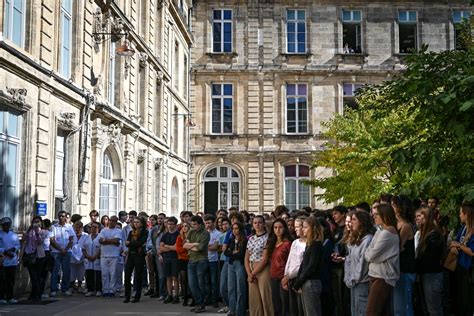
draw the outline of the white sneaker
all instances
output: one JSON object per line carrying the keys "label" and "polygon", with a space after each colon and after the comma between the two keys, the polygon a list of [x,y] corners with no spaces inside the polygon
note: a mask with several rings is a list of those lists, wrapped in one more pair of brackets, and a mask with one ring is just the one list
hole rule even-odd
{"label": "white sneaker", "polygon": [[41,300],[45,300],[49,298],[49,295],[47,294],[42,294],[41,296]]}
{"label": "white sneaker", "polygon": [[89,297],[93,295],[95,293],[91,292],[88,292],[84,295],[87,297]]}
{"label": "white sneaker", "polygon": [[226,306],[222,308],[217,311],[219,313],[228,313],[229,311],[227,306]]}
{"label": "white sneaker", "polygon": [[3,299],[0,300],[0,305],[6,305],[7,303],[7,301]]}
{"label": "white sneaker", "polygon": [[51,292],[50,293],[50,297],[56,297],[57,293],[58,292],[53,291]]}
{"label": "white sneaker", "polygon": [[63,293],[67,296],[72,296],[72,292],[69,290],[67,290],[67,291]]}
{"label": "white sneaker", "polygon": [[97,291],[95,296],[97,297],[101,297],[102,296],[102,292],[101,291]]}
{"label": "white sneaker", "polygon": [[16,304],[19,302],[15,299],[12,299],[7,302],[10,304]]}

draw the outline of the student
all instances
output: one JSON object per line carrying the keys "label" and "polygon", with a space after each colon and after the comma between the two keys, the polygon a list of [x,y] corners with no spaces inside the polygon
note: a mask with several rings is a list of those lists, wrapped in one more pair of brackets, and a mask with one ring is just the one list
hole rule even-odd
{"label": "student", "polygon": [[210,235],[210,239],[208,247],[208,251],[209,269],[207,274],[209,279],[207,283],[209,286],[206,292],[206,301],[211,304],[215,308],[219,307],[217,302],[219,294],[219,290],[218,275],[219,271],[218,266],[218,260],[219,258],[218,253],[220,233],[215,227],[215,217],[209,213],[204,216],[205,227]]}
{"label": "student", "polygon": [[99,235],[99,243],[101,244],[101,248],[100,252],[101,256],[102,283],[103,295],[105,297],[115,297],[115,287],[117,275],[117,264],[121,251],[122,232],[115,227],[118,220],[117,216],[111,216],[109,222],[109,226],[102,229]]}
{"label": "student", "polygon": [[161,239],[160,246],[160,252],[163,258],[164,270],[165,275],[167,279],[167,287],[168,295],[164,302],[165,304],[170,303],[176,304],[179,303],[178,292],[179,287],[178,282],[178,258],[176,250],[176,240],[180,232],[177,229],[177,220],[174,216],[167,219],[167,226],[168,230]]}
{"label": "student", "polygon": [[375,234],[370,244],[365,253],[365,259],[369,264],[369,270],[370,284],[368,300],[366,311],[366,316],[378,315],[383,316],[392,314],[390,299],[397,280],[400,275],[399,255],[400,253],[400,241],[397,230],[397,220],[393,209],[390,204],[383,203],[377,206],[375,217],[375,224],[381,228]]}
{"label": "student", "polygon": [[86,280],[87,293],[84,295],[87,297],[94,295],[98,297],[102,296],[102,281],[101,277],[100,254],[100,250],[101,246],[99,242],[99,232],[100,228],[99,223],[96,222],[91,224],[89,228],[90,234],[87,238],[91,239],[87,244],[85,251],[85,258]]}
{"label": "student", "polygon": [[352,226],[352,234],[348,241],[348,254],[345,261],[345,273],[344,280],[347,287],[350,288],[351,298],[351,315],[365,315],[368,300],[369,290],[369,279],[368,270],[369,264],[365,258],[364,255],[372,240],[373,236],[373,228],[372,219],[370,213],[365,211],[357,211],[352,216],[351,222]]}
{"label": "student", "polygon": [[[292,238],[285,220],[282,218],[277,218],[272,224],[267,243],[266,248],[268,252],[268,256],[270,257],[270,265],[271,285],[273,306],[275,315],[290,315],[289,296],[288,290],[283,288],[281,285],[281,280],[283,279],[285,267],[287,262],[291,246]],[[285,212],[282,216],[286,214]]]}
{"label": "student", "polygon": [[205,274],[208,268],[208,248],[210,237],[209,233],[205,229],[203,219],[198,215],[191,217],[191,230],[188,234],[187,239],[183,247],[183,248],[188,250],[189,257],[188,272],[189,285],[196,303],[196,306],[190,310],[196,313],[201,313],[205,311]]}
{"label": "student", "polygon": [[136,292],[132,303],[136,303],[140,301],[142,288],[143,273],[145,268],[146,244],[148,236],[146,221],[143,217],[136,217],[132,224],[133,228],[129,234],[125,243],[128,248],[128,255],[125,268],[125,298],[123,302],[126,303],[130,302],[131,292],[131,276],[134,271],[134,283],[136,283]]}
{"label": "student", "polygon": [[345,244],[342,240],[348,227],[346,227],[346,214],[348,210],[344,205],[336,205],[332,211],[332,218],[335,224],[334,236],[335,250],[332,260],[331,279],[332,277],[332,287],[336,304],[336,316],[343,316],[347,305],[347,300],[344,296],[346,289],[343,279],[344,275],[344,264],[343,259],[346,254],[346,249]]}
{"label": "student", "polygon": [[233,234],[229,242],[229,245],[224,252],[225,256],[229,258],[228,265],[228,276],[227,281],[229,305],[229,314],[237,316],[246,316],[246,302],[247,294],[246,275],[244,263],[247,241],[245,229],[242,223],[236,222],[232,227]]}
{"label": "student", "polygon": [[77,286],[77,293],[83,293],[82,285],[85,275],[85,269],[84,258],[85,250],[89,247],[88,243],[92,241],[88,238],[88,234],[83,232],[83,223],[80,221],[76,221],[73,225],[73,227],[75,234],[73,241],[71,260],[71,279],[70,277],[71,284],[71,288],[74,288],[76,279],[78,283]]}
{"label": "student", "polygon": [[61,286],[61,291],[67,296],[71,296],[72,292],[69,290],[70,284],[70,274],[71,250],[75,233],[71,225],[68,225],[66,221],[66,212],[61,210],[58,214],[58,223],[53,226],[52,231],[52,237],[50,238],[51,246],[51,253],[54,259],[54,266],[51,278],[51,290],[50,294],[52,297],[56,296],[58,289],[58,283],[59,271],[62,271]]}
{"label": "student", "polygon": [[467,202],[463,202],[461,206],[459,215],[462,225],[457,234],[455,241],[451,242],[450,247],[450,251],[458,254],[457,265],[454,274],[455,287],[456,291],[455,298],[455,305],[456,315],[463,316],[472,316],[473,312],[473,298],[470,291],[471,291],[469,282],[470,280],[469,274],[471,269],[473,269],[474,245],[474,204]]}
{"label": "student", "polygon": [[299,217],[295,219],[295,232],[299,239],[294,240],[291,246],[287,262],[285,267],[284,276],[281,282],[283,288],[289,290],[289,308],[293,316],[304,316],[304,312],[301,300],[301,294],[295,291],[293,287],[296,280],[297,275],[303,259],[304,252],[306,248],[306,238],[303,233],[303,227],[304,217]]}
{"label": "student", "polygon": [[435,213],[433,209],[423,206],[417,210],[416,214],[420,214],[419,225],[420,238],[416,258],[416,270],[419,276],[424,295],[423,296],[427,311],[430,316],[443,316],[443,267],[441,264],[444,252],[444,243],[443,238],[435,222]]}
{"label": "student", "polygon": [[181,224],[181,230],[179,231],[179,235],[176,240],[176,250],[178,257],[178,276],[179,284],[181,288],[183,299],[183,306],[188,306],[188,299],[191,297],[188,283],[187,270],[189,259],[188,251],[183,248],[184,243],[187,237],[187,235],[190,229],[190,224],[185,222]]}
{"label": "student", "polygon": [[253,227],[255,234],[250,237],[247,244],[247,249],[245,259],[245,266],[247,274],[247,279],[249,286],[249,307],[251,315],[261,315],[270,316],[274,315],[270,282],[270,271],[268,251],[265,248],[268,239],[268,235],[265,229],[265,218],[261,215],[256,215],[253,221]]}
{"label": "student", "polygon": [[100,224],[99,225],[99,229],[101,229],[104,227],[99,223],[98,223],[99,214],[99,212],[95,210],[92,210],[89,214],[90,219],[91,221],[87,224],[84,227],[84,232],[88,234],[90,233],[90,227],[93,223],[97,223]]}
{"label": "student", "polygon": [[219,246],[221,250],[220,261],[220,294],[223,302],[225,306],[217,311],[220,313],[226,313],[229,311],[228,308],[229,303],[228,290],[227,279],[228,281],[228,262],[229,260],[227,256],[225,256],[225,252],[228,242],[229,244],[230,237],[227,241],[226,247],[224,247],[225,242],[227,233],[231,232],[230,220],[226,217],[220,217],[221,221],[221,235],[219,239]]}
{"label": "student", "polygon": [[306,248],[303,256],[303,260],[301,265],[295,282],[293,288],[301,293],[302,303],[305,315],[322,316],[321,301],[320,297],[322,290],[321,275],[321,271],[323,263],[323,229],[319,223],[312,217],[307,217],[303,223],[303,233],[306,238]]}

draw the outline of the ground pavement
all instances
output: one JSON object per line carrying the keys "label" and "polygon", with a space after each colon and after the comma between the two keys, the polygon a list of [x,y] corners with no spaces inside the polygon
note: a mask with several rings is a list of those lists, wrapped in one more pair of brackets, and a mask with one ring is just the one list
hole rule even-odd
{"label": "ground pavement", "polygon": [[214,315],[212,316],[223,315],[217,313],[218,308],[206,307],[206,312],[198,314],[189,311],[191,307],[183,307],[182,304],[165,304],[161,301],[147,297],[143,297],[139,303],[123,303],[123,298],[89,298],[75,293],[72,297],[56,297],[53,302],[43,305],[23,305],[21,299],[18,305],[0,305],[0,316],[54,316],[113,316],[153,315],[160,316],[202,315],[204,316]]}

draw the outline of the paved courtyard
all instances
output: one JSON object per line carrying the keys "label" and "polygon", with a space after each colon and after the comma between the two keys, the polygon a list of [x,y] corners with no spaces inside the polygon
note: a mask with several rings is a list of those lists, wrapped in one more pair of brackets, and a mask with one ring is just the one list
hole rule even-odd
{"label": "paved courtyard", "polygon": [[[77,315],[84,316],[129,315],[197,315],[189,311],[191,307],[184,307],[180,304],[165,304],[158,300],[145,297],[138,303],[132,304],[133,303],[124,304],[121,298],[114,298],[110,299],[100,298],[87,298],[79,295],[75,295],[69,298],[57,297],[55,302],[44,305],[6,305],[0,306],[0,316],[11,316],[16,315],[23,316],[37,316],[55,315],[73,316]],[[219,315],[216,308],[208,307],[206,312],[198,315]]]}

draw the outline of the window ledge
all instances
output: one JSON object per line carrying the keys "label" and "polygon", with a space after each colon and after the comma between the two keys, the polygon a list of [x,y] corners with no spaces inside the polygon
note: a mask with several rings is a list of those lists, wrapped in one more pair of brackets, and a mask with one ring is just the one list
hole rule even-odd
{"label": "window ledge", "polygon": [[284,137],[294,139],[306,139],[310,137],[313,137],[313,134],[308,133],[304,133],[292,134],[286,133],[281,135]]}
{"label": "window ledge", "polygon": [[282,56],[288,58],[297,58],[299,57],[304,58],[308,58],[312,56],[313,54],[309,52],[303,53],[290,53],[284,52],[279,54]]}
{"label": "window ledge", "polygon": [[221,138],[227,138],[231,139],[238,138],[239,135],[237,134],[205,134],[204,136],[212,139]]}
{"label": "window ledge", "polygon": [[232,58],[237,56],[239,55],[235,52],[208,52],[207,55],[211,57],[214,57],[219,58],[217,57],[226,58]]}
{"label": "window ledge", "polygon": [[362,53],[354,53],[348,54],[340,53],[335,55],[337,58],[339,63],[358,64],[363,64],[368,56],[368,54]]}

